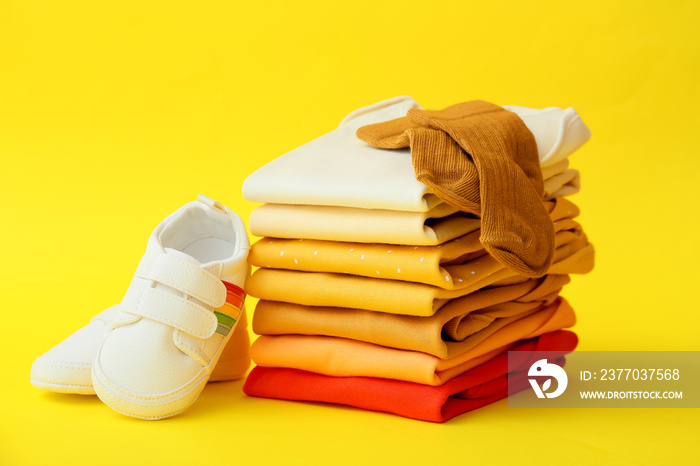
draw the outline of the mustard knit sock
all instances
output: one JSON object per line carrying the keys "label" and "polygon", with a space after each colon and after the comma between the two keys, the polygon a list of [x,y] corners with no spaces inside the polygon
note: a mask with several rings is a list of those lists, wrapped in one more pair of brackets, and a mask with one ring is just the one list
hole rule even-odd
{"label": "mustard knit sock", "polygon": [[544,188],[534,136],[517,115],[491,103],[480,101],[473,101],[455,105],[439,111],[411,109],[406,117],[360,128],[357,133],[358,137],[373,146],[383,148],[411,147],[412,160],[417,179],[427,185],[445,202],[464,211],[481,216],[482,221],[481,240],[486,250],[507,267],[525,276],[535,277],[544,275],[551,264],[554,250],[554,231],[552,223],[542,202]]}

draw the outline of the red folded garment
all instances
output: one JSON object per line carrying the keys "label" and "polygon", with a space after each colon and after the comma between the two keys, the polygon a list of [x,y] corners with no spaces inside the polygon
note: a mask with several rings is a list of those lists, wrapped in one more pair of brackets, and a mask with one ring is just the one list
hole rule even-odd
{"label": "red folded garment", "polygon": [[[393,413],[405,417],[434,422],[443,422],[463,413],[492,403],[508,396],[508,353],[507,351],[439,386],[432,386],[397,380],[366,377],[333,377],[300,370],[283,368],[254,367],[242,388],[247,395],[261,397],[289,400],[323,402],[354,406],[362,409]],[[578,341],[576,334],[570,331],[556,331],[522,342],[510,350],[524,352],[522,361],[511,375],[511,393],[528,388],[527,371],[538,358],[532,351],[554,351],[562,353],[554,362],[563,367],[565,354],[574,350]]]}

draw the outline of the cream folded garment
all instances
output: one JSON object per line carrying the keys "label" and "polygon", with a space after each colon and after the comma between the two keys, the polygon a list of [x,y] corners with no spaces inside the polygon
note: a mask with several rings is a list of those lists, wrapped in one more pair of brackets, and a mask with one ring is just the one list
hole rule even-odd
{"label": "cream folded garment", "polygon": [[[411,97],[397,97],[354,111],[343,120],[338,128],[266,164],[248,177],[243,184],[243,195],[247,200],[260,203],[333,206],[415,212],[427,212],[442,202],[426,186],[416,180],[409,150],[385,150],[373,148],[357,138],[355,132],[362,126],[405,116],[409,109],[419,107]],[[505,108],[518,114],[534,135],[539,151],[540,162],[543,169],[557,165],[579,148],[590,138],[590,132],[572,107],[564,110],[557,108],[533,109],[506,105]],[[561,181],[563,188],[572,181]],[[566,175],[576,177],[575,170]]]}
{"label": "cream folded garment", "polygon": [[[376,209],[368,209],[319,205],[299,205],[265,204],[253,210],[250,219],[251,233],[257,236],[266,236],[280,238],[296,238],[364,243],[381,243],[407,245],[438,245],[472,232],[480,226],[480,220],[440,201],[429,210],[421,212]],[[567,169],[568,160],[564,160],[549,168],[543,170],[543,175],[550,175],[545,181],[545,190],[549,187],[553,191],[546,191],[546,199],[552,199],[558,196],[575,194],[580,187],[580,179],[576,170]]]}
{"label": "cream folded garment", "polygon": [[[360,276],[422,283],[446,289],[460,288],[489,273],[494,273],[502,268],[501,264],[487,254],[479,240],[480,234],[480,222],[472,219],[471,232],[439,246],[426,246],[371,244],[363,244],[352,242],[280,239],[271,237],[264,238],[253,244],[249,257],[251,264],[258,267],[314,272],[347,273]],[[577,236],[582,234],[580,227],[573,219],[579,215],[578,207],[564,198],[558,198],[544,203],[555,225],[555,231],[567,231]]]}
{"label": "cream folded garment", "polygon": [[249,222],[251,233],[256,236],[268,236],[280,238],[295,238],[337,241],[350,241],[360,243],[384,243],[410,245],[438,245],[480,228],[480,220],[472,215],[460,212],[455,208],[441,202],[431,210],[424,212],[415,212],[323,206],[265,204],[253,210]]}
{"label": "cream folded garment", "polygon": [[474,338],[465,339],[459,351],[454,355],[445,359],[417,351],[410,351],[382,346],[361,341],[325,336],[292,335],[272,336],[260,336],[251,346],[251,357],[258,366],[294,368],[337,377],[358,376],[376,377],[409,381],[431,385],[440,385],[498,353],[504,351],[504,347],[522,339],[530,338],[574,325],[575,317],[573,310],[563,298],[559,297],[550,304],[527,316],[511,322],[486,335],[474,334]]}

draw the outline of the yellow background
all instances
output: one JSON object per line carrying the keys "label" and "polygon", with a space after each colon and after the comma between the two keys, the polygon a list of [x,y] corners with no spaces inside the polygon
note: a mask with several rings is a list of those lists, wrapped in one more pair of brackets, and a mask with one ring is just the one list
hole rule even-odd
{"label": "yellow background", "polygon": [[578,312],[582,350],[700,350],[698,299],[700,156],[698,3],[693,1],[501,2],[478,1],[228,2],[39,2],[0,0],[0,238],[2,246],[1,308],[0,464],[197,464],[422,463],[474,464],[478,461],[551,463],[697,461],[698,410],[513,410],[502,402],[438,425],[346,408],[243,397],[240,382],[210,385],[191,409],[170,421],[145,422],[120,416],[94,398],[43,393],[28,384],[32,360],[121,298],[153,228],[162,218],[201,192],[230,206],[246,218],[255,206],[241,198],[242,179],[264,163],[334,128],[352,109],[405,93],[431,109],[474,98],[532,107],[575,106],[593,132],[593,138],[571,161],[583,174],[583,191],[572,199],[582,208],[581,222],[597,249],[597,268],[588,276],[576,276],[564,293]]}

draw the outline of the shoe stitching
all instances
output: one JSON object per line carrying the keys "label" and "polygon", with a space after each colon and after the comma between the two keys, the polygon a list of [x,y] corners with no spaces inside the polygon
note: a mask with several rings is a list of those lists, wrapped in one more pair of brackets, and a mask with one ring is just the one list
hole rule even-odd
{"label": "shoe stitching", "polygon": [[[140,314],[138,310],[140,303],[143,298],[145,293],[142,293],[137,302],[133,310],[125,310],[124,312],[141,317],[145,317],[151,320],[164,323],[178,329],[180,329],[177,323],[167,317],[161,316],[157,319],[146,315]],[[210,337],[211,335],[208,336],[204,334],[196,333],[182,329],[186,333],[190,334],[196,337],[205,339]],[[176,295],[171,295],[163,292],[158,292],[170,297]],[[212,325],[208,325],[209,329],[211,329]],[[205,310],[205,312],[211,312]]]}
{"label": "shoe stitching", "polygon": [[[196,265],[173,256],[170,256],[170,259],[183,264],[188,267],[193,266],[197,267]],[[191,295],[185,292],[185,293],[210,305],[214,307],[216,303],[212,303],[211,300],[204,298]],[[164,281],[160,280],[152,280],[154,281],[165,284],[179,291],[184,291],[178,289],[174,284],[166,281]],[[197,268],[204,271],[211,275],[216,281],[220,281],[213,273],[200,267]]]}
{"label": "shoe stitching", "polygon": [[44,367],[68,368],[77,368],[75,367],[87,369],[92,367],[92,363],[72,363],[68,362],[48,363],[44,363],[38,362],[39,366]]}
{"label": "shoe stitching", "polygon": [[90,384],[91,385],[69,384],[61,384],[53,382],[44,381],[40,379],[29,379],[33,382],[56,387],[77,388],[92,388],[94,387]]}

